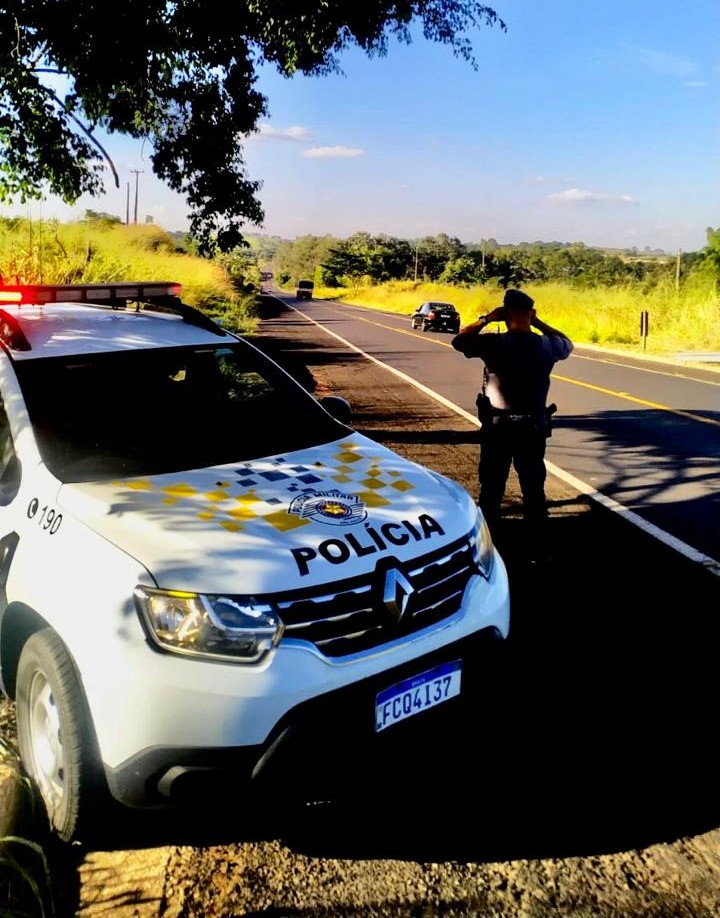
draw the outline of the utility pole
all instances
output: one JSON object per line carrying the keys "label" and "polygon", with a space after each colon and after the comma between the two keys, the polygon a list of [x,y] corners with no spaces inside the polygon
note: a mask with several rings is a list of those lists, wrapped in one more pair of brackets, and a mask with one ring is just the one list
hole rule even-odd
{"label": "utility pole", "polygon": [[130,200],[130,183],[129,180],[126,184],[126,217],[125,224],[129,226]]}
{"label": "utility pole", "polygon": [[134,224],[137,224],[138,208],[138,175],[142,173],[144,170],[131,169],[130,171],[135,174],[135,189],[134,212]]}
{"label": "utility pole", "polygon": [[679,248],[677,254],[676,262],[675,283],[676,291],[679,291],[680,283],[681,265],[681,261],[682,249]]}

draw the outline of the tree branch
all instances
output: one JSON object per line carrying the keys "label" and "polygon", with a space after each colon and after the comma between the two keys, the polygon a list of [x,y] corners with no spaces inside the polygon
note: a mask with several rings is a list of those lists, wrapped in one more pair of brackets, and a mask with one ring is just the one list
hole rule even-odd
{"label": "tree branch", "polygon": [[113,162],[111,158],[102,145],[87,127],[83,124],[81,120],[71,112],[66,110],[62,102],[53,91],[46,87],[39,84],[43,90],[62,111],[64,116],[70,118],[85,134],[90,141],[100,152],[107,163],[113,175],[116,188],[120,187],[119,177]]}

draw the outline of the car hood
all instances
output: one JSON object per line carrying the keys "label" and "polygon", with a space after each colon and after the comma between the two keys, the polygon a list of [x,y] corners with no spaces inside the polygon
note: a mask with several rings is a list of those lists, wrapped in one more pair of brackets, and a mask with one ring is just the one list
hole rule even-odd
{"label": "car hood", "polygon": [[139,561],[149,571],[160,588],[213,593],[260,594],[304,587],[366,573],[382,558],[394,557],[400,564],[468,534],[475,522],[476,508],[469,495],[452,482],[402,458],[358,433],[342,440],[289,454],[209,468],[105,482],[63,484],[58,498],[64,512],[74,516]]}

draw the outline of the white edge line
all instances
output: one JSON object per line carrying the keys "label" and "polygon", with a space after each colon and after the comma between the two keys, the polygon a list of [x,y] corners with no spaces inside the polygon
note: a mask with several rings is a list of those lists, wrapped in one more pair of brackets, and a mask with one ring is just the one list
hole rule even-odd
{"label": "white edge line", "polygon": [[[545,461],[548,472],[585,495],[597,503],[616,513],[646,533],[690,560],[699,564],[716,576],[720,576],[720,562],[708,556],[649,522],[613,499],[603,494],[584,482],[550,462]],[[370,355],[338,334],[330,330],[319,322],[282,300],[284,305],[295,311],[305,319],[314,324],[352,350],[421,391],[433,399],[476,426],[481,427],[478,418],[410,376]]]}

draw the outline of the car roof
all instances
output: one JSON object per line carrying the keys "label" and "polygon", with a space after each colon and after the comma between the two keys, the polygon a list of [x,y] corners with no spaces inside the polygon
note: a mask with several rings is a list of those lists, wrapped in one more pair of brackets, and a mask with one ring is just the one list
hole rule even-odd
{"label": "car roof", "polygon": [[237,337],[225,331],[205,313],[180,301],[181,284],[152,282],[63,285],[0,286],[0,345],[14,360],[190,345],[217,344],[221,341],[236,342]]}
{"label": "car roof", "polygon": [[[204,344],[216,345],[225,339],[229,344],[238,340],[227,332],[216,333],[189,323],[179,316],[144,310],[138,312],[133,309],[112,309],[103,306],[81,305],[74,303],[56,303],[40,306],[22,306],[8,305],[0,309],[0,342],[11,355],[13,360],[21,360],[105,352]],[[19,349],[7,336],[7,328],[22,335],[24,342]]]}
{"label": "car roof", "polygon": [[447,302],[435,301],[428,301],[422,304],[423,306],[440,307],[448,307],[455,310],[455,306],[451,303]]}

